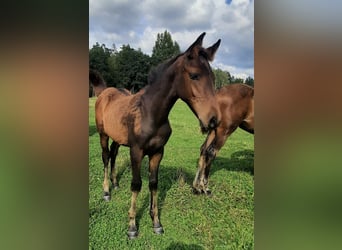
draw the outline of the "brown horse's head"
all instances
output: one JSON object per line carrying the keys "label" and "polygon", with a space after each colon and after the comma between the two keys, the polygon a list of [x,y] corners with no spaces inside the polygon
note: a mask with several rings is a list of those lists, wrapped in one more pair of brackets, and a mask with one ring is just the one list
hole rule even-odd
{"label": "brown horse's head", "polygon": [[185,101],[200,121],[202,132],[206,132],[209,130],[216,128],[220,120],[220,114],[218,104],[215,98],[214,79],[215,81],[214,75],[208,61],[212,61],[221,41],[220,38],[213,46],[206,48],[202,48],[202,41],[205,34],[204,31],[197,39],[177,60],[178,68],[181,72],[175,80],[177,80],[177,93],[180,98]]}

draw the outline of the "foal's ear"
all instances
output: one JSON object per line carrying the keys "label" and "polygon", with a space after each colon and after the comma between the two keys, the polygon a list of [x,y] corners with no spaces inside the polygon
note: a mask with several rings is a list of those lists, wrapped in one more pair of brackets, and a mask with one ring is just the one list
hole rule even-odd
{"label": "foal's ear", "polygon": [[195,46],[200,45],[198,46],[202,46],[203,38],[205,36],[206,32],[203,32],[196,40],[186,51],[186,53],[191,53],[191,52]]}
{"label": "foal's ear", "polygon": [[209,46],[206,50],[208,56],[208,60],[211,61],[213,61],[215,54],[217,50],[220,45],[221,39],[219,39],[215,44],[210,47]]}

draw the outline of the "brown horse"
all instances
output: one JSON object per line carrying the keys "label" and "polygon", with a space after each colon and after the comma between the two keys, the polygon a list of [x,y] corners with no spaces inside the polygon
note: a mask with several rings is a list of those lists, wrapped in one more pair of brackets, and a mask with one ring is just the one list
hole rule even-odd
{"label": "brown horse", "polygon": [[216,98],[220,108],[221,116],[221,122],[215,130],[210,131],[205,141],[201,147],[197,173],[193,182],[193,191],[197,194],[202,192],[210,196],[211,192],[208,188],[208,181],[211,164],[219,150],[220,150],[225,143],[228,137],[239,127],[248,132],[254,135],[254,89],[244,84],[231,84],[218,89],[216,93]]}
{"label": "brown horse", "polygon": [[[220,120],[219,108],[215,98],[214,75],[209,64],[213,59],[220,44],[220,40],[210,47],[202,48],[202,41],[205,33],[202,33],[192,45],[184,52],[160,65],[150,73],[147,87],[134,95],[114,88],[105,88],[104,82],[100,76],[96,75],[94,71],[90,71],[90,80],[99,94],[95,106],[96,125],[99,133],[102,150],[102,158],[104,165],[104,178],[103,187],[105,200],[110,200],[110,190],[108,176],[108,164],[111,159],[111,173],[110,178],[114,188],[118,186],[115,171],[115,159],[120,145],[130,147],[130,155],[132,171],[131,192],[132,190],[131,206],[129,210],[129,224],[128,235],[130,239],[137,237],[138,233],[136,225],[136,200],[142,185],[140,169],[142,160],[146,154],[149,158],[149,187],[151,196],[150,203],[150,214],[153,224],[154,232],[162,235],[163,229],[158,216],[157,198],[158,168],[164,152],[164,146],[167,142],[171,134],[171,129],[168,118],[169,112],[179,97],[186,102],[200,122],[203,131],[207,131],[215,128]],[[109,136],[113,141],[109,150],[108,146]]]}

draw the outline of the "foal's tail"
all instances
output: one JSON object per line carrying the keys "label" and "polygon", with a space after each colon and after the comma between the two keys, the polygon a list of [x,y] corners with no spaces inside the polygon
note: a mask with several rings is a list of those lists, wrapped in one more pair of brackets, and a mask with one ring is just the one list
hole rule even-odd
{"label": "foal's tail", "polygon": [[103,90],[107,88],[106,84],[103,78],[99,72],[95,70],[91,69],[89,69],[89,80],[94,89],[95,93],[96,96],[100,95],[100,94]]}

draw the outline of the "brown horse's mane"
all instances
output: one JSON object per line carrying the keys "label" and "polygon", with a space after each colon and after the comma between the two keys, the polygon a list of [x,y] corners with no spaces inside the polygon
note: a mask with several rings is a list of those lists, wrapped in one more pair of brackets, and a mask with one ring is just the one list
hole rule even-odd
{"label": "brown horse's mane", "polygon": [[161,63],[155,67],[151,69],[149,74],[148,77],[148,85],[152,85],[156,82],[169,66],[173,64],[178,58],[184,54],[185,53],[181,53],[174,57],[162,63]]}

